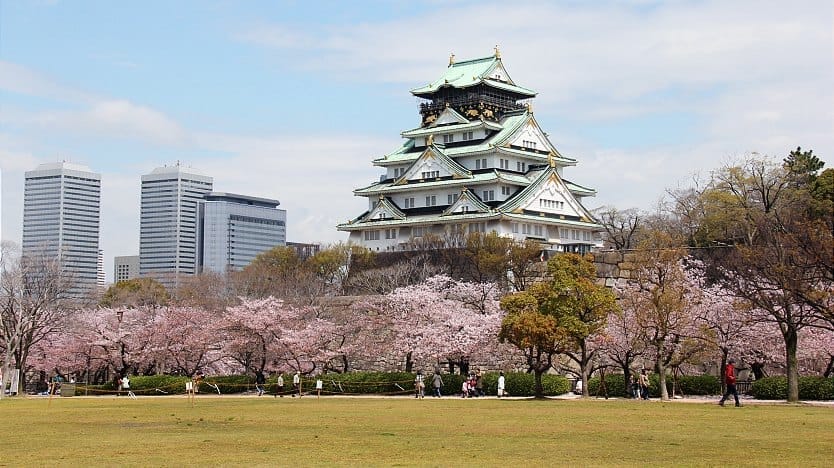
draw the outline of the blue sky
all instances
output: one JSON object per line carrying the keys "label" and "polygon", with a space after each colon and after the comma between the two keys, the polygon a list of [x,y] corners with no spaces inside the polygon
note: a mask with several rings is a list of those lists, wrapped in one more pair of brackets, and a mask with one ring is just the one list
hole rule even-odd
{"label": "blue sky", "polygon": [[585,202],[589,208],[605,205],[651,209],[666,190],[752,151],[781,157],[800,144],[834,165],[834,45],[830,1],[769,2],[753,1],[538,1],[242,2],[215,1],[141,2],[0,0],[0,168],[2,172],[2,240],[20,242],[23,173],[46,161],[69,160],[103,173],[101,242],[110,276],[113,256],[138,252],[139,177],[156,167],[180,161],[214,177],[216,190],[280,199],[288,214],[288,238],[293,241],[329,243],[347,239],[334,226],[361,213],[366,204],[351,191],[372,182],[382,172],[370,162],[400,144],[399,132],[418,125],[417,101],[408,91],[439,77],[453,52],[459,60],[489,55],[498,44],[506,67],[516,83],[539,91],[533,110],[559,151],[579,161],[565,172],[568,179],[598,189],[598,196]]}

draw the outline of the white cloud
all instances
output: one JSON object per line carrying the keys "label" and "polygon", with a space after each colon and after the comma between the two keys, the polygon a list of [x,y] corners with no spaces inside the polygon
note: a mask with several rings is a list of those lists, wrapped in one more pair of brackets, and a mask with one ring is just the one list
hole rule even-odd
{"label": "white cloud", "polygon": [[79,89],[61,84],[54,80],[36,71],[22,65],[0,60],[0,89],[8,92],[32,96],[44,97],[61,101],[78,102],[89,102],[95,99],[92,95]]}

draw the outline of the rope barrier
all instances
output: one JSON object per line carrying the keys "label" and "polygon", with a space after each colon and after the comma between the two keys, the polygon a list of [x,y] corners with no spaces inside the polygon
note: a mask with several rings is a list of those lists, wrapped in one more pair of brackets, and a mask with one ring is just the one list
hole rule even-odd
{"label": "rope barrier", "polygon": [[[413,392],[414,388],[407,388],[410,384],[414,384],[414,380],[384,381],[345,381],[330,379],[330,383],[335,390],[322,390],[320,394],[337,395],[362,395],[366,394],[385,395],[392,395],[407,394]],[[103,386],[76,384],[76,392],[88,392],[100,395],[108,395],[125,393],[132,398],[136,398],[136,393],[143,395],[151,395],[155,393],[167,394],[185,392],[185,383],[191,380],[184,380],[166,385],[149,388],[135,388],[121,390],[115,389],[108,389]],[[254,387],[255,383],[225,383],[221,381],[205,379],[200,382],[214,389],[218,395],[222,394],[220,387],[234,389]],[[359,391],[346,391],[345,386],[349,389],[366,387],[371,386],[393,386],[400,390],[390,391],[377,391],[372,393]],[[315,386],[316,379],[301,379],[302,388],[311,388]],[[295,390],[291,388],[283,392],[273,391],[267,391],[263,394],[280,395],[294,394]],[[276,387],[275,382],[265,384],[265,388]]]}

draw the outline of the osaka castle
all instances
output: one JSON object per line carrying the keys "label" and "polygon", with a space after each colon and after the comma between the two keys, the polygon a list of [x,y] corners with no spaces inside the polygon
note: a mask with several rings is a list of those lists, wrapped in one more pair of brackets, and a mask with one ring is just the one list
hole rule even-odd
{"label": "osaka castle", "polygon": [[349,232],[349,241],[375,251],[407,251],[420,244],[420,238],[445,239],[448,246],[461,246],[453,240],[474,232],[491,232],[520,241],[531,239],[540,243],[543,250],[584,253],[600,245],[602,228],[582,203],[583,198],[596,195],[594,190],[565,178],[564,168],[576,165],[576,160],[559,153],[535,118],[531,101],[538,93],[515,83],[507,73],[497,48],[493,56],[462,61],[451,58],[443,76],[410,92],[419,99],[420,126],[402,132],[403,145],[391,152],[372,161],[385,171],[376,183],[354,190],[354,195],[368,198],[367,211],[337,228]]}

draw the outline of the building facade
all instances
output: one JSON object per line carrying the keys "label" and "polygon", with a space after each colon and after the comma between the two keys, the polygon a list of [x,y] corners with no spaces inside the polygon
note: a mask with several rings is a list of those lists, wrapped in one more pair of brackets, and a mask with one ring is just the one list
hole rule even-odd
{"label": "building facade", "polygon": [[133,256],[118,256],[114,257],[114,283],[134,279],[139,277],[139,258],[138,254]]}
{"label": "building facade", "polygon": [[601,245],[602,228],[582,203],[584,197],[595,195],[596,191],[565,178],[564,169],[576,165],[576,160],[560,154],[536,120],[530,103],[537,93],[518,85],[509,77],[497,49],[493,56],[458,62],[451,56],[448,68],[441,77],[425,86],[412,90],[412,94],[424,101],[419,106],[420,126],[400,133],[405,140],[399,148],[372,162],[385,171],[377,183],[354,190],[354,194],[368,199],[367,211],[337,228],[350,234],[349,240],[375,251],[408,250],[427,237],[443,239],[446,245],[459,245],[467,233],[492,232],[521,241],[527,239],[539,242],[544,250],[586,252]]}
{"label": "building facade", "polygon": [[44,255],[50,258],[59,258],[63,269],[73,276],[73,285],[67,295],[71,297],[84,298],[96,289],[98,277],[101,176],[85,166],[63,162],[45,164],[25,173],[22,251],[23,256]]}
{"label": "building facade", "polygon": [[139,274],[157,279],[168,289],[175,288],[183,275],[192,275],[196,273],[198,264],[197,253],[198,242],[197,233],[197,218],[198,204],[206,194],[212,192],[213,178],[178,165],[155,168],[151,173],[142,176],[141,182]]}
{"label": "building facade", "polygon": [[199,241],[198,256],[200,260],[199,271],[209,271],[224,273],[230,270],[239,270],[245,267],[259,254],[280,245],[286,245],[286,211],[278,208],[280,201],[228,193],[213,192],[205,195],[198,208],[198,237]]}

